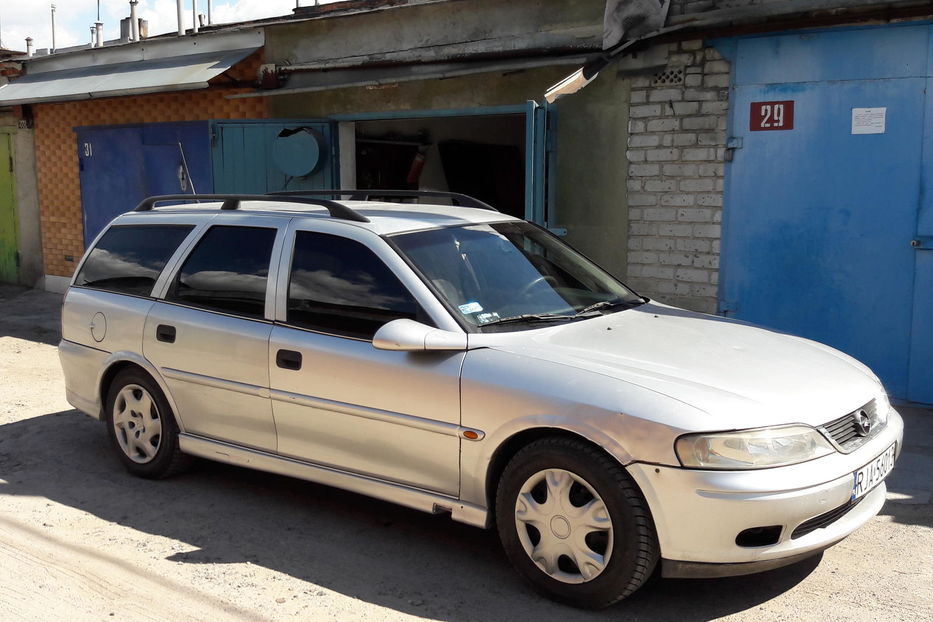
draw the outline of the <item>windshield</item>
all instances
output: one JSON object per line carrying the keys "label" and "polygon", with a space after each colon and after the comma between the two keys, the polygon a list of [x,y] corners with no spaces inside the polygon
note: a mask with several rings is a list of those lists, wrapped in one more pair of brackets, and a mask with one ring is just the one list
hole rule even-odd
{"label": "windshield", "polygon": [[643,300],[601,269],[551,234],[525,221],[444,228],[396,235],[391,238],[401,253],[415,266],[467,325],[486,330],[507,330],[536,327],[542,322],[572,321],[641,304]]}

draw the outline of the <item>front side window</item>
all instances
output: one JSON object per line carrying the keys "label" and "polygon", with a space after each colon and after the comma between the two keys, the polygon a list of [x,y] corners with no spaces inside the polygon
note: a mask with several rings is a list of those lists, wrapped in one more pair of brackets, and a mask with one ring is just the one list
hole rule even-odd
{"label": "front side window", "polygon": [[537,327],[544,323],[580,320],[642,304],[644,300],[556,237],[528,223],[511,222],[443,228],[395,235],[389,239],[434,288],[466,326],[486,331],[511,330]]}
{"label": "front side window", "polygon": [[101,238],[84,263],[74,285],[119,293],[148,297],[166,263],[193,227],[185,225],[118,225],[110,228]]}
{"label": "front side window", "polygon": [[213,226],[204,235],[185,261],[167,299],[173,301],[211,310],[257,318],[264,317],[266,290],[272,251],[277,231],[271,228],[228,226]]}
{"label": "front side window", "polygon": [[332,235],[299,231],[296,236],[289,286],[287,323],[313,330],[365,339],[371,339],[380,326],[390,321],[403,318],[414,319],[418,316],[418,305],[410,293],[377,255],[361,243]]}

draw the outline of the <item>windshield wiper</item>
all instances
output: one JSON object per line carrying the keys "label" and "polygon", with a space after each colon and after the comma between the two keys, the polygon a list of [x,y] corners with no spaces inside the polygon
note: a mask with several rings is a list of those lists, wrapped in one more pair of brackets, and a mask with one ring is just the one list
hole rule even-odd
{"label": "windshield wiper", "polygon": [[576,319],[579,314],[573,315],[550,313],[544,313],[540,314],[524,314],[497,319],[480,325],[481,329],[489,326],[514,323],[523,322],[529,322],[533,323]]}
{"label": "windshield wiper", "polygon": [[644,304],[644,301],[636,301],[636,302],[618,299],[614,300],[606,300],[597,302],[587,306],[580,310],[577,315],[589,314],[595,311],[620,306],[632,307]]}
{"label": "windshield wiper", "polygon": [[613,300],[600,301],[592,304],[571,315],[569,314],[548,313],[532,314],[523,314],[494,320],[481,325],[480,328],[484,328],[490,326],[522,322],[528,322],[532,323],[569,320],[577,320],[598,315],[597,311],[604,309],[621,306],[628,307],[638,306],[645,303],[641,300],[637,301],[627,301],[619,299]]}

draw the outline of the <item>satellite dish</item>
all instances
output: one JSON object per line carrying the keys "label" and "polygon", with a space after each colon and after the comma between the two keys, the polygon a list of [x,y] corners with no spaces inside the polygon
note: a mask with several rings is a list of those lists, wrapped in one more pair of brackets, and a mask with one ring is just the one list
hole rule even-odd
{"label": "satellite dish", "polygon": [[290,177],[304,177],[316,171],[323,164],[323,136],[315,130],[306,127],[292,128],[283,130],[275,137],[272,149],[272,155],[275,165],[286,175]]}

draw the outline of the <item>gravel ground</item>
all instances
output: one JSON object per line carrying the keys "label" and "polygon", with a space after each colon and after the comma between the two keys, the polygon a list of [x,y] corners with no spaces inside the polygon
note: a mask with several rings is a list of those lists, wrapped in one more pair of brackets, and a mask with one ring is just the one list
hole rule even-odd
{"label": "gravel ground", "polygon": [[208,620],[477,620],[590,620],[663,621],[736,620],[933,621],[933,411],[901,407],[907,423],[905,450],[890,481],[889,501],[876,519],[819,558],[760,575],[718,580],[658,580],[620,605],[600,613],[581,612],[548,602],[531,593],[508,565],[492,533],[323,486],[204,461],[184,476],[156,483],[128,476],[114,458],[101,425],[67,405],[56,349],[60,296],[0,285],[0,621],[41,620]]}

